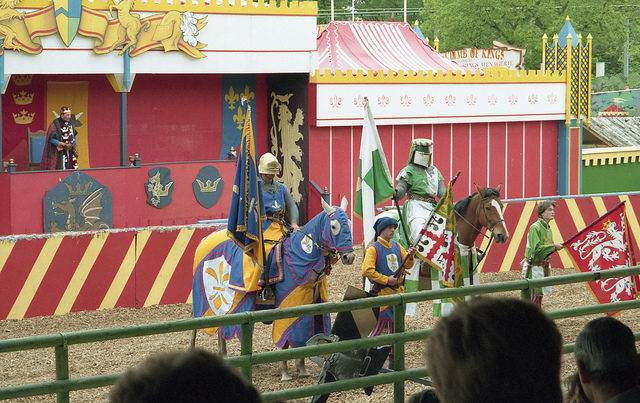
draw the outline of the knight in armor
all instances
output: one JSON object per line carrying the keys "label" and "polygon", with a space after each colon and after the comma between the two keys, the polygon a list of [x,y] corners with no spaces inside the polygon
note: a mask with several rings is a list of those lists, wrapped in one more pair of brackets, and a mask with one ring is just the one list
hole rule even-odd
{"label": "knight in armor", "polygon": [[46,145],[43,152],[43,156],[41,162],[41,170],[67,169],[78,169],[78,163],[77,159],[78,155],[76,138],[77,132],[72,122],[72,118],[71,109],[66,106],[61,107],[60,116],[54,120],[48,128]]}
{"label": "knight in armor", "polygon": [[[374,284],[381,288],[378,294],[380,296],[400,293],[404,291],[402,279],[405,274],[401,272],[412,267],[414,263],[415,247],[411,246],[407,250],[397,242],[392,240],[399,223],[390,217],[381,217],[374,223],[375,241],[367,248],[362,266],[362,274]],[[371,332],[370,337],[380,335],[387,329],[387,333],[393,333],[393,306],[381,307],[377,324]]]}
{"label": "knight in armor", "polygon": [[[443,177],[439,171],[432,163],[432,140],[426,139],[413,139],[407,166],[401,170],[396,179],[397,183],[394,194],[394,198],[399,201],[406,195],[407,199],[402,210],[403,218],[409,229],[410,242],[414,242],[419,238],[419,233],[428,221],[432,214],[438,199],[444,195],[446,191]],[[418,281],[421,261],[417,260],[407,274],[408,279]],[[415,315],[416,304],[407,304],[407,314]]]}
{"label": "knight in armor", "polygon": [[291,230],[295,231],[299,230],[298,222],[299,214],[297,206],[285,184],[275,180],[275,176],[280,174],[281,166],[276,157],[270,153],[265,153],[260,157],[258,169],[262,186],[262,200],[264,204],[267,218],[262,224],[263,231],[265,239],[274,240],[278,240]]}

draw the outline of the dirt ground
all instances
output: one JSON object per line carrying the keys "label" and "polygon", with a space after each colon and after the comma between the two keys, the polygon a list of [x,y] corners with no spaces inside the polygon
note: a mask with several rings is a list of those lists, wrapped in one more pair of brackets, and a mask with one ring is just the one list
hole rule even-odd
{"label": "dirt ground", "polygon": [[[130,325],[182,319],[191,317],[191,306],[184,304],[157,306],[140,309],[118,309],[78,312],[59,316],[0,321],[0,339],[5,339],[100,328],[121,327]],[[119,372],[138,363],[150,354],[167,350],[188,348],[190,331],[170,334],[89,344],[70,345],[70,377],[77,377]],[[55,379],[54,349],[44,349],[0,354],[0,386],[50,381]],[[260,365],[253,369],[253,382],[260,391],[265,392],[313,384],[321,369],[307,359],[307,367],[312,377],[281,384],[276,363]],[[584,284],[554,286],[552,295],[544,297],[544,310],[553,310],[595,304],[594,299]],[[336,265],[329,278],[330,302],[340,301],[348,284],[361,288],[360,262],[362,252],[357,250],[359,257],[353,266]],[[392,400],[392,385],[376,387],[372,395],[368,397],[360,390],[336,393],[331,395],[330,401],[355,403],[362,402],[383,402]],[[564,343],[572,343],[582,326],[594,316],[557,320]],[[407,317],[406,328],[410,330],[434,327],[435,319],[431,317],[431,303],[421,303],[418,309],[418,317]],[[108,402],[108,387],[90,390],[71,392],[71,402]],[[262,352],[276,349],[270,339],[271,329],[267,325],[257,324],[254,342],[254,352]],[[414,342],[406,345],[406,366],[410,368],[423,366],[424,342]],[[519,272],[481,274],[481,283],[500,282],[519,279]],[[640,315],[632,311],[623,313],[617,317],[636,331],[640,330]],[[217,340],[200,332],[197,341],[197,346],[217,351]],[[575,363],[571,354],[563,357],[562,374],[564,378],[575,371]],[[21,402],[54,401],[56,396],[50,395],[15,400]],[[406,396],[421,390],[424,386],[411,382],[406,382]],[[239,355],[239,341],[229,342],[229,355]],[[570,274],[572,270],[553,270],[553,275]],[[508,292],[503,294],[518,298],[518,292]],[[289,367],[293,369],[293,362],[289,362]]]}

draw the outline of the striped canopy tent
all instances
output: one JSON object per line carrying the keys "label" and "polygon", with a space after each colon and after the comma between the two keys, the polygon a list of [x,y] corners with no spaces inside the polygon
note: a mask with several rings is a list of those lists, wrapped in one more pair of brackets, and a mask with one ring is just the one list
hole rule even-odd
{"label": "striped canopy tent", "polygon": [[318,42],[319,71],[322,73],[328,69],[333,75],[338,70],[346,71],[350,69],[355,73],[358,69],[366,73],[369,69],[375,72],[380,70],[397,72],[402,69],[405,73],[409,70],[418,71],[457,71],[462,69],[457,63],[446,58],[421,39],[408,23],[367,21],[354,22],[348,21],[331,21],[319,35]]}

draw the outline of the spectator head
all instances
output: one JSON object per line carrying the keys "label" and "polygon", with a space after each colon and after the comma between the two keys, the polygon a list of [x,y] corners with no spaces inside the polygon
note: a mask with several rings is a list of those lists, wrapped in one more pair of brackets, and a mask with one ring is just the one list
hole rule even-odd
{"label": "spectator head", "polygon": [[591,388],[614,387],[622,391],[630,388],[635,384],[637,375],[637,354],[634,336],[630,328],[615,318],[609,317],[602,317],[589,321],[579,333],[574,346],[574,353],[578,368],[579,375],[587,396],[592,394]]}
{"label": "spectator head", "polygon": [[138,403],[191,402],[196,403],[203,402],[258,403],[262,401],[257,390],[234,369],[230,367],[218,356],[203,350],[197,349],[168,352],[151,356],[137,366],[129,369],[120,377],[110,391],[110,403]]}
{"label": "spectator head", "polygon": [[442,403],[521,402],[562,402],[560,378],[561,335],[552,320],[538,307],[522,300],[506,298],[477,297],[459,305],[452,314],[439,320],[427,342],[426,356],[428,369],[439,399]]}

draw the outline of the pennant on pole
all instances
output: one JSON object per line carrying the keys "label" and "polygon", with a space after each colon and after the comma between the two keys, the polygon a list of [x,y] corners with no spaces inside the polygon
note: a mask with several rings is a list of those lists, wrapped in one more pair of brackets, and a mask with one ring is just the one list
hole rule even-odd
{"label": "pennant on pole", "polygon": [[368,101],[365,99],[365,113],[361,140],[358,176],[354,209],[355,214],[362,218],[363,224],[364,242],[365,246],[373,242],[374,233],[373,226],[376,214],[375,209],[376,205],[391,197],[394,191],[393,183],[378,133]]}
{"label": "pennant on pole", "polygon": [[[582,272],[592,272],[632,266],[633,258],[628,236],[624,201],[622,202],[564,243],[577,268]],[[636,298],[637,291],[638,275],[619,278],[611,278],[589,282],[588,285],[592,293],[600,303],[607,303],[631,300]],[[610,316],[618,312],[609,312]]]}
{"label": "pennant on pole", "polygon": [[420,232],[420,238],[416,246],[416,250],[418,257],[430,263],[431,266],[442,271],[445,285],[454,286],[455,282],[454,249],[454,241],[456,221],[452,196],[452,188],[454,181],[453,179],[448,185],[445,195],[440,199],[433,212],[433,216],[426,225]]}
{"label": "pennant on pole", "polygon": [[[245,122],[238,156],[227,229],[229,237],[248,255],[255,261],[260,269],[264,266],[263,236],[261,222],[266,218],[265,209],[261,198],[262,190],[258,175],[256,159],[256,152],[251,120],[251,109],[249,105],[245,117]],[[245,284],[248,288],[256,288]]]}

